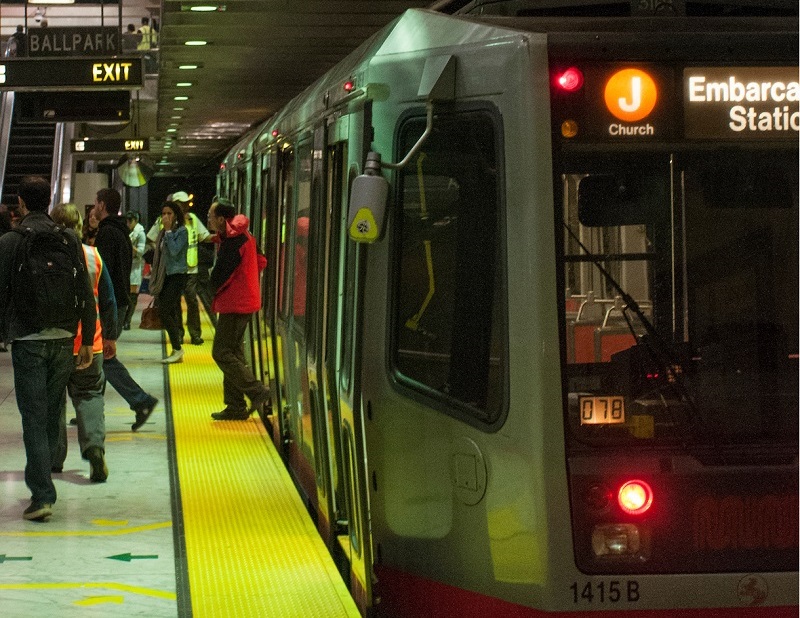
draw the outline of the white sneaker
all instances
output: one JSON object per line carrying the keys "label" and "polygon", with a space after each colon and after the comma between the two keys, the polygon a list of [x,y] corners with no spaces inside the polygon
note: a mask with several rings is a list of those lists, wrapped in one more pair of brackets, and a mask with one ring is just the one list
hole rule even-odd
{"label": "white sneaker", "polygon": [[179,363],[183,361],[184,352],[183,348],[178,350],[174,350],[167,358],[162,359],[161,364],[168,364]]}

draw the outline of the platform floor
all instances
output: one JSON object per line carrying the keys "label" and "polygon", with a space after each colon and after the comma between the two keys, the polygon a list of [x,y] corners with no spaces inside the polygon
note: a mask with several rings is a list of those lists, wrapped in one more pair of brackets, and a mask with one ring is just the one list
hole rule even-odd
{"label": "platform floor", "polygon": [[[221,374],[210,357],[213,329],[207,319],[203,327],[204,346],[186,345],[184,363],[163,367],[161,333],[134,329],[124,332],[118,344],[118,355],[141,386],[161,401],[147,423],[135,434],[129,429],[135,415],[110,385],[106,393],[106,459],[110,474],[106,483],[89,483],[89,467],[78,452],[76,427],[69,426],[69,453],[62,474],[53,475],[58,495],[53,516],[45,523],[23,521],[22,512],[31,499],[22,474],[26,462],[14,392],[10,353],[0,353],[0,613],[5,618],[37,616],[250,617],[302,618],[359,616],[357,610],[258,416],[239,422],[214,422],[209,414],[222,408]],[[142,295],[138,307],[146,306],[149,297]],[[75,416],[69,403],[66,416]]]}

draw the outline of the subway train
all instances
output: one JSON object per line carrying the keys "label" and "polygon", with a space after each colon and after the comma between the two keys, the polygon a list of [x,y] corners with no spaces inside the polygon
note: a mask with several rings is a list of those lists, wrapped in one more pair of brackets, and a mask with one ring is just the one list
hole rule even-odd
{"label": "subway train", "polygon": [[263,275],[263,310],[252,322],[246,341],[250,362],[271,389],[272,402],[261,416],[364,616],[388,617],[637,615],[643,618],[797,616],[798,604],[798,36],[797,3],[743,1],[726,3],[475,2],[455,14],[409,9],[230,149],[220,166],[217,189],[247,215],[268,265]]}

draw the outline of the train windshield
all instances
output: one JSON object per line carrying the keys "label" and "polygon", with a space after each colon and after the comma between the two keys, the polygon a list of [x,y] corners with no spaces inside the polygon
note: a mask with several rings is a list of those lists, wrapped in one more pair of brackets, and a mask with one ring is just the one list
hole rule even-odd
{"label": "train windshield", "polygon": [[797,442],[798,425],[798,151],[792,148],[726,149],[660,154],[604,157],[569,165],[562,177],[563,194],[564,370],[569,432],[581,441],[596,444],[691,444],[708,446]]}

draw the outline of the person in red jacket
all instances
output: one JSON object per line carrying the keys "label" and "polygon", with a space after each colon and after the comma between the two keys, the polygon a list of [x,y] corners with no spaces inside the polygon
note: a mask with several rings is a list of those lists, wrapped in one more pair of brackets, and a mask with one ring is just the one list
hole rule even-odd
{"label": "person in red jacket", "polygon": [[[246,363],[243,348],[244,335],[252,315],[261,309],[260,273],[266,265],[266,258],[257,251],[254,237],[248,231],[249,221],[246,216],[237,213],[232,203],[225,199],[219,199],[211,205],[208,214],[208,228],[217,234],[219,245],[217,259],[210,276],[209,284],[213,294],[212,311],[219,315],[212,350],[212,357],[223,373],[223,398],[226,409],[210,414],[214,420],[247,420],[252,412],[261,409],[269,399],[269,390],[253,373]],[[250,407],[246,406],[245,395],[250,401]]]}

